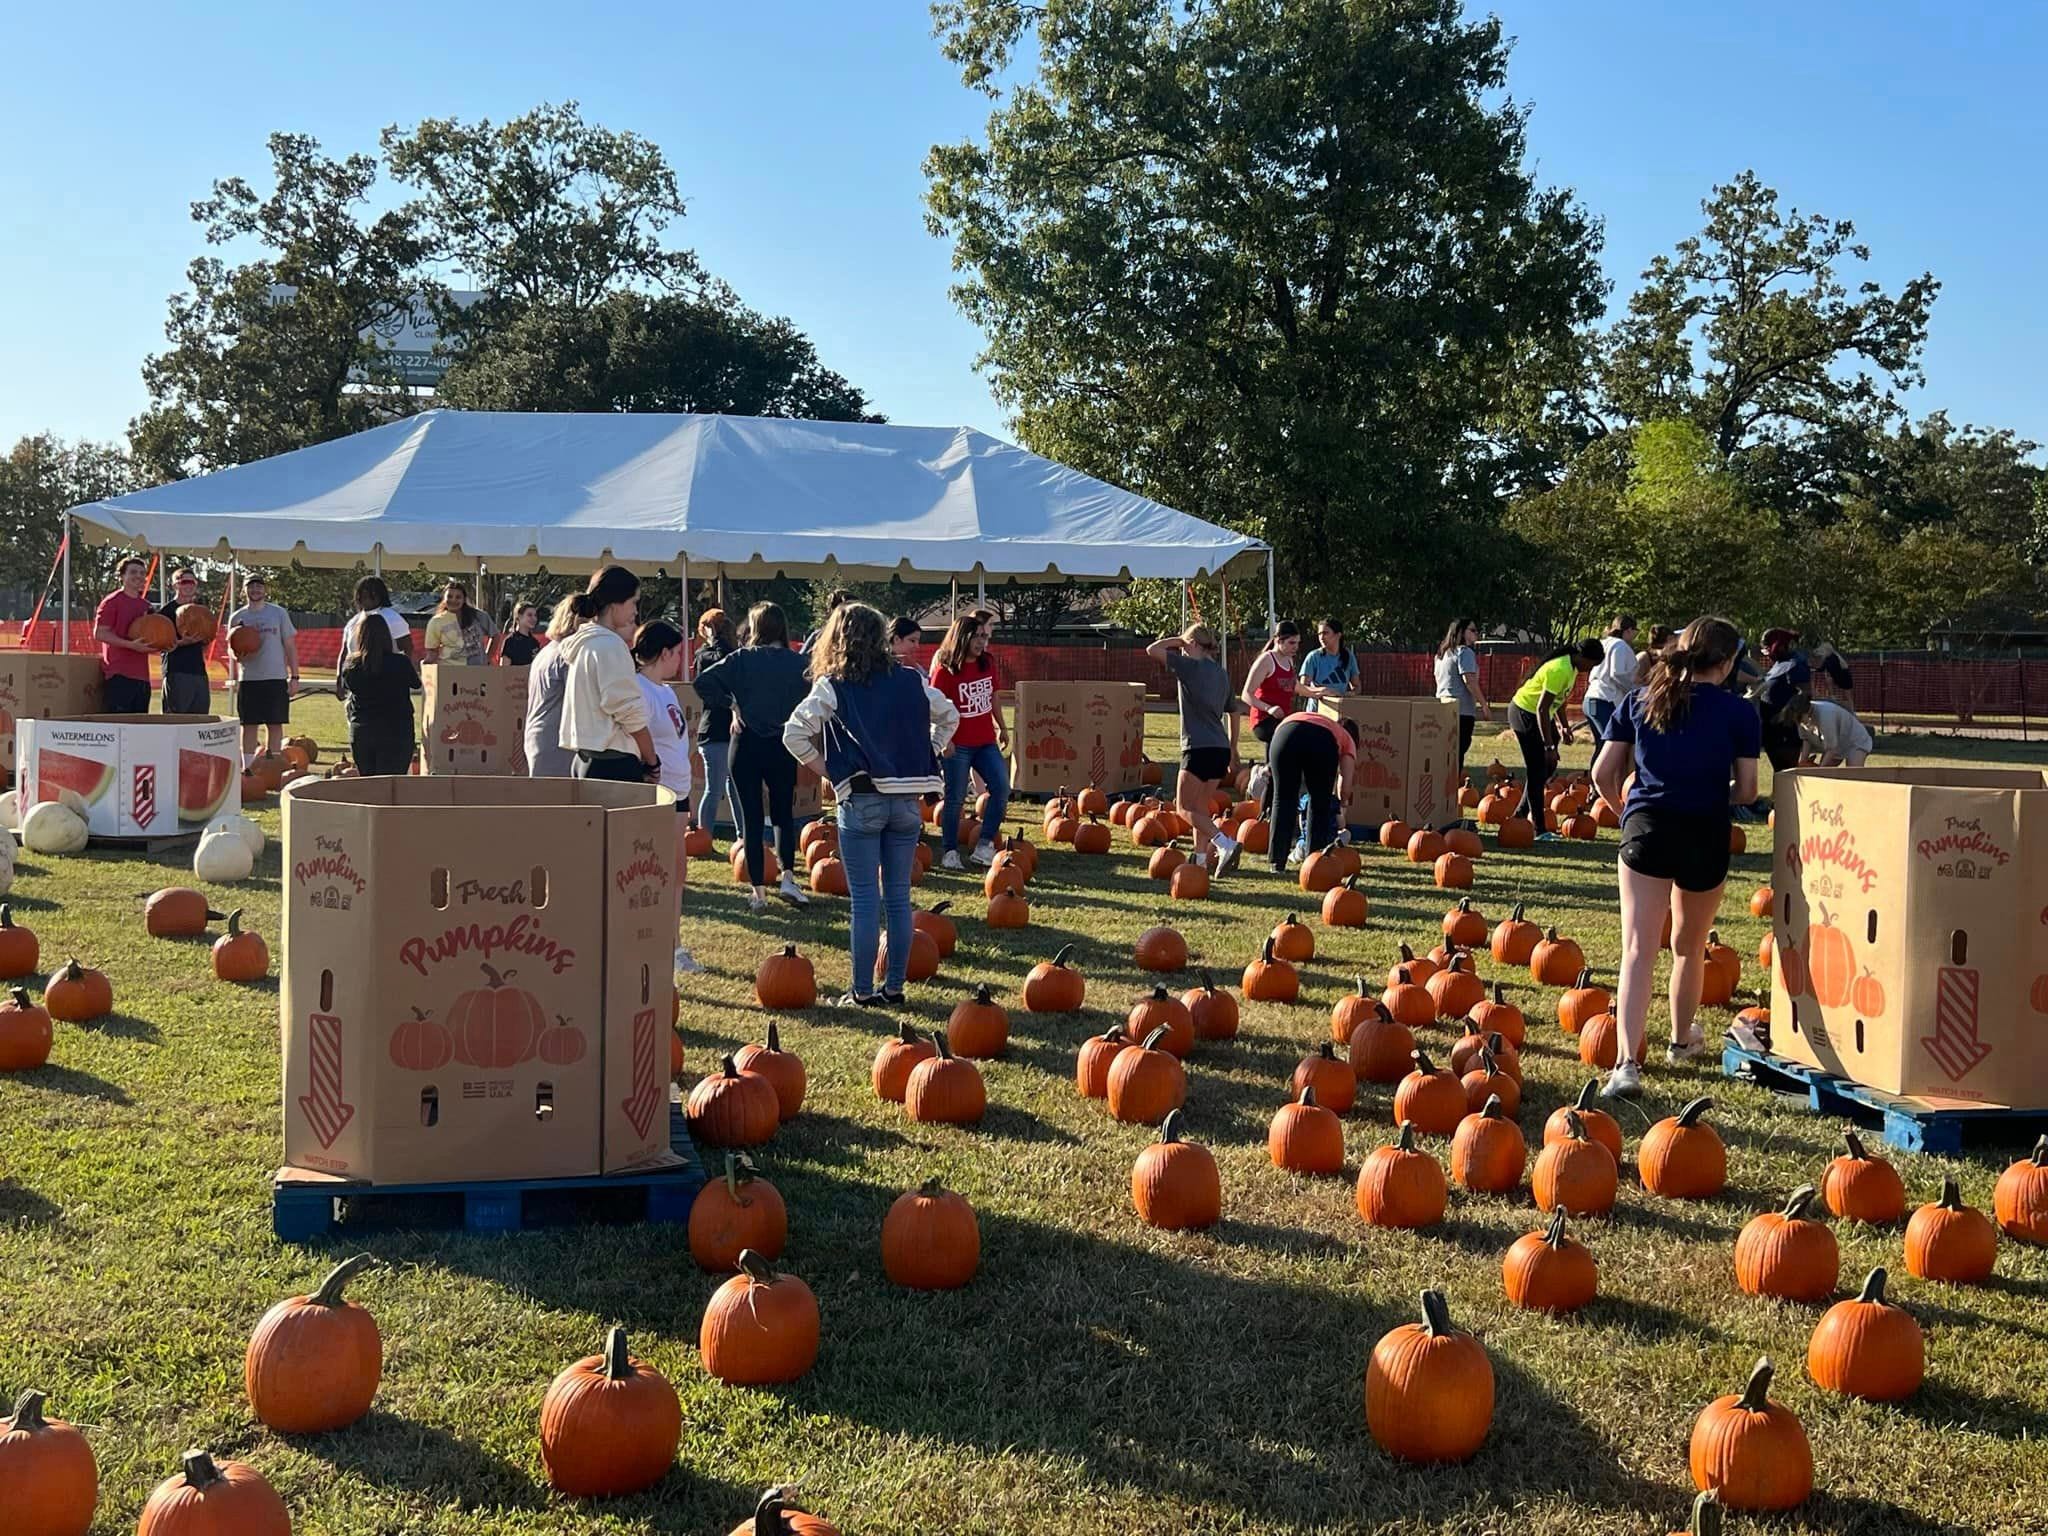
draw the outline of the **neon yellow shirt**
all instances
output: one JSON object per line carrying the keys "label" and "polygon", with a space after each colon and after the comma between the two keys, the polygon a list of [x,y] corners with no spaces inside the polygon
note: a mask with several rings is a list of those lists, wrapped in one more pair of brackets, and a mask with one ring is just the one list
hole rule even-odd
{"label": "neon yellow shirt", "polygon": [[1555,657],[1539,666],[1512,696],[1513,704],[1532,714],[1536,713],[1543,693],[1548,692],[1558,701],[1556,706],[1561,708],[1573,685],[1576,671],[1571,655],[1567,654]]}

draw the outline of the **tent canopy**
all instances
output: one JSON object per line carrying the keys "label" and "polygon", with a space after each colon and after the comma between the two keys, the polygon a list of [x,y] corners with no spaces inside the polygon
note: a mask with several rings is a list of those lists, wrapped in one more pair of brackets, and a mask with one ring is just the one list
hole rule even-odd
{"label": "tent canopy", "polygon": [[483,560],[495,571],[585,569],[607,559],[642,569],[690,566],[737,575],[939,580],[978,573],[1029,581],[1248,574],[1264,561],[1264,545],[973,430],[709,415],[489,413],[437,410],[277,457],[78,507],[71,514],[95,539],[259,564],[451,568]]}

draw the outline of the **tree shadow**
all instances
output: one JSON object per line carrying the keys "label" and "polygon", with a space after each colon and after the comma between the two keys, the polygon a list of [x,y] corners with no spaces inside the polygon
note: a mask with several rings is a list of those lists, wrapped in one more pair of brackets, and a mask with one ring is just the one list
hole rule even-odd
{"label": "tree shadow", "polygon": [[22,1074],[20,1080],[29,1085],[75,1096],[98,1099],[108,1103],[125,1106],[133,1102],[124,1088],[104,1078],[72,1068],[59,1065],[46,1065],[41,1068]]}
{"label": "tree shadow", "polygon": [[54,1227],[62,1223],[62,1208],[39,1193],[6,1179],[0,1179],[0,1227],[12,1225]]}
{"label": "tree shadow", "polygon": [[1799,1517],[1813,1529],[1848,1536],[1981,1536],[1981,1528],[1960,1526],[1947,1521],[1931,1520],[1891,1504],[1857,1496],[1836,1494],[1818,1488],[1798,1510]]}

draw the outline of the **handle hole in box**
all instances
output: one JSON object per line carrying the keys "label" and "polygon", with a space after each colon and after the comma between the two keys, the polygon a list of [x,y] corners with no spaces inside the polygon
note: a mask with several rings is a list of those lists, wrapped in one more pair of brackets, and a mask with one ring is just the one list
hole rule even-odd
{"label": "handle hole in box", "polygon": [[426,1128],[431,1128],[438,1125],[439,1097],[437,1088],[431,1085],[422,1089],[420,1097],[420,1124]]}
{"label": "handle hole in box", "polygon": [[319,1011],[323,1013],[331,1013],[333,1005],[333,972],[324,968],[321,973],[319,995]]}
{"label": "handle hole in box", "polygon": [[450,882],[449,871],[444,867],[437,867],[430,872],[429,881],[430,902],[436,910],[446,911],[450,901]]}
{"label": "handle hole in box", "polygon": [[530,880],[532,895],[532,905],[537,909],[546,908],[549,892],[547,867],[537,864],[531,869]]}

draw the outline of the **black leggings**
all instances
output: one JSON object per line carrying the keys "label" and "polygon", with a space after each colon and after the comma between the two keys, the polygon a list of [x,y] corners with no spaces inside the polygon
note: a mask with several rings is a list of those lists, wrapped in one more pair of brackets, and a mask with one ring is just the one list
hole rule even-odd
{"label": "black leggings", "polygon": [[1340,813],[1336,790],[1341,754],[1337,741],[1325,727],[1312,721],[1284,721],[1270,742],[1268,758],[1272,775],[1270,791],[1273,823],[1268,855],[1274,869],[1283,871],[1298,834],[1298,802],[1305,787],[1311,798],[1310,847],[1322,847],[1335,838]]}
{"label": "black leggings", "polygon": [[1467,758],[1476,727],[1476,716],[1462,713],[1459,718],[1459,738],[1460,742],[1459,763],[1461,775]]}
{"label": "black leggings", "polygon": [[359,773],[364,776],[382,776],[405,775],[411,763],[414,747],[409,722],[401,727],[353,727],[350,734],[350,752]]}
{"label": "black leggings", "polygon": [[747,729],[733,735],[730,769],[734,811],[743,833],[750,884],[764,885],[766,824],[762,812],[764,789],[767,800],[767,819],[775,825],[781,866],[785,874],[791,873],[796,860],[796,831],[793,814],[793,800],[798,766],[778,738],[764,738]]}
{"label": "black leggings", "polygon": [[1551,768],[1548,745],[1541,731],[1537,716],[1517,705],[1510,704],[1508,715],[1510,726],[1522,750],[1527,777],[1525,800],[1518,813],[1529,815],[1540,832],[1544,827],[1544,799]]}

